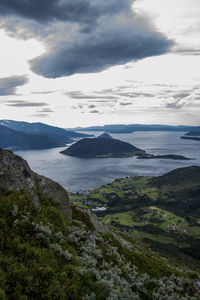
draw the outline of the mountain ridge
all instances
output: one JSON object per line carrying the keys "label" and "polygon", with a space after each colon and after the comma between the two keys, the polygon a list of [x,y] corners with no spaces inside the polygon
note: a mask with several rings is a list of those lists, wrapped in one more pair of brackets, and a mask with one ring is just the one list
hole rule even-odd
{"label": "mountain ridge", "polygon": [[114,124],[110,125],[96,126],[74,128],[72,129],[68,128],[68,130],[88,131],[105,131],[109,133],[131,133],[135,131],[178,131],[185,132],[194,130],[196,131],[200,130],[200,126],[196,126],[178,125],[166,125],[152,124],[148,125],[140,124],[127,124],[129,125],[123,124]]}
{"label": "mountain ridge", "polygon": [[[20,157],[7,150],[0,150],[0,231],[1,235],[0,250],[0,296],[1,300],[22,299],[29,299],[82,300],[96,299],[101,300],[131,300],[135,299],[148,300],[182,299],[190,300],[198,298],[200,290],[200,280],[198,274],[191,269],[175,264],[171,261],[162,257],[125,235],[118,232],[104,231],[96,231],[94,224],[86,210],[72,207],[72,218],[63,214],[63,208],[59,207],[60,203],[55,201],[53,196],[50,200],[49,185],[56,185],[47,178],[42,190],[34,181],[35,176],[40,181],[41,177],[30,170],[27,163]],[[39,205],[35,205],[32,192],[24,187],[32,185],[38,197]]]}

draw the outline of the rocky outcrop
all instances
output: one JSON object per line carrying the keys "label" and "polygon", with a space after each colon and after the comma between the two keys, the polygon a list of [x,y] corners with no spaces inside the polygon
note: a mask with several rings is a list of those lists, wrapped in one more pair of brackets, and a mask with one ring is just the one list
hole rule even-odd
{"label": "rocky outcrop", "polygon": [[30,194],[34,204],[39,210],[40,204],[38,195],[40,193],[50,199],[54,202],[58,204],[59,207],[68,218],[71,218],[71,210],[69,204],[69,200],[67,192],[62,186],[48,178],[39,175],[33,172],[30,168],[27,162],[19,156],[14,154],[11,150],[4,150],[0,149],[0,187],[5,188],[9,190],[24,190]]}

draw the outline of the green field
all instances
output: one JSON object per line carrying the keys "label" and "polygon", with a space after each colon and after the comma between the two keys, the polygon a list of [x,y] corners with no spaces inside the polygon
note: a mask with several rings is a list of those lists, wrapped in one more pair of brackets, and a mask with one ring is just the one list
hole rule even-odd
{"label": "green field", "polygon": [[180,172],[176,170],[169,175],[165,175],[158,177],[143,177],[139,176],[117,179],[112,183],[93,190],[88,197],[89,201],[88,206],[93,208],[94,200],[97,206],[102,206],[103,203],[107,208],[106,211],[98,213],[102,222],[111,228],[116,229],[122,232],[126,231],[131,236],[145,243],[154,250],[171,257],[179,259],[184,263],[188,264],[192,263],[196,268],[200,270],[200,220],[199,216],[200,208],[200,175],[194,166]]}

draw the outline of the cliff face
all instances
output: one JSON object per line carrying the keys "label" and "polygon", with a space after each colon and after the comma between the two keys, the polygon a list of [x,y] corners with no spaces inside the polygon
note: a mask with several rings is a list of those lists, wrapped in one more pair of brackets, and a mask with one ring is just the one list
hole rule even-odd
{"label": "cliff face", "polygon": [[63,213],[69,218],[71,218],[71,210],[69,204],[69,200],[68,195],[66,191],[62,186],[48,178],[39,175],[33,172],[30,168],[27,162],[19,156],[8,150],[4,150],[0,149],[0,187],[5,188],[9,190],[24,190],[30,194],[33,202],[36,207],[40,208],[38,193],[40,193],[50,199],[54,202],[58,204]]}

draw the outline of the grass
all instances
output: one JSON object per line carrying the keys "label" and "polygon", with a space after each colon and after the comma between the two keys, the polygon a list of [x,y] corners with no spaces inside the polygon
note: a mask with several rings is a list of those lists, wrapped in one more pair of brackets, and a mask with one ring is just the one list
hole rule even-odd
{"label": "grass", "polygon": [[106,215],[102,220],[102,223],[107,224],[111,224],[112,221],[119,223],[120,225],[129,226],[133,226],[134,224],[134,223],[132,219],[131,212],[127,212],[123,213],[119,213]]}

